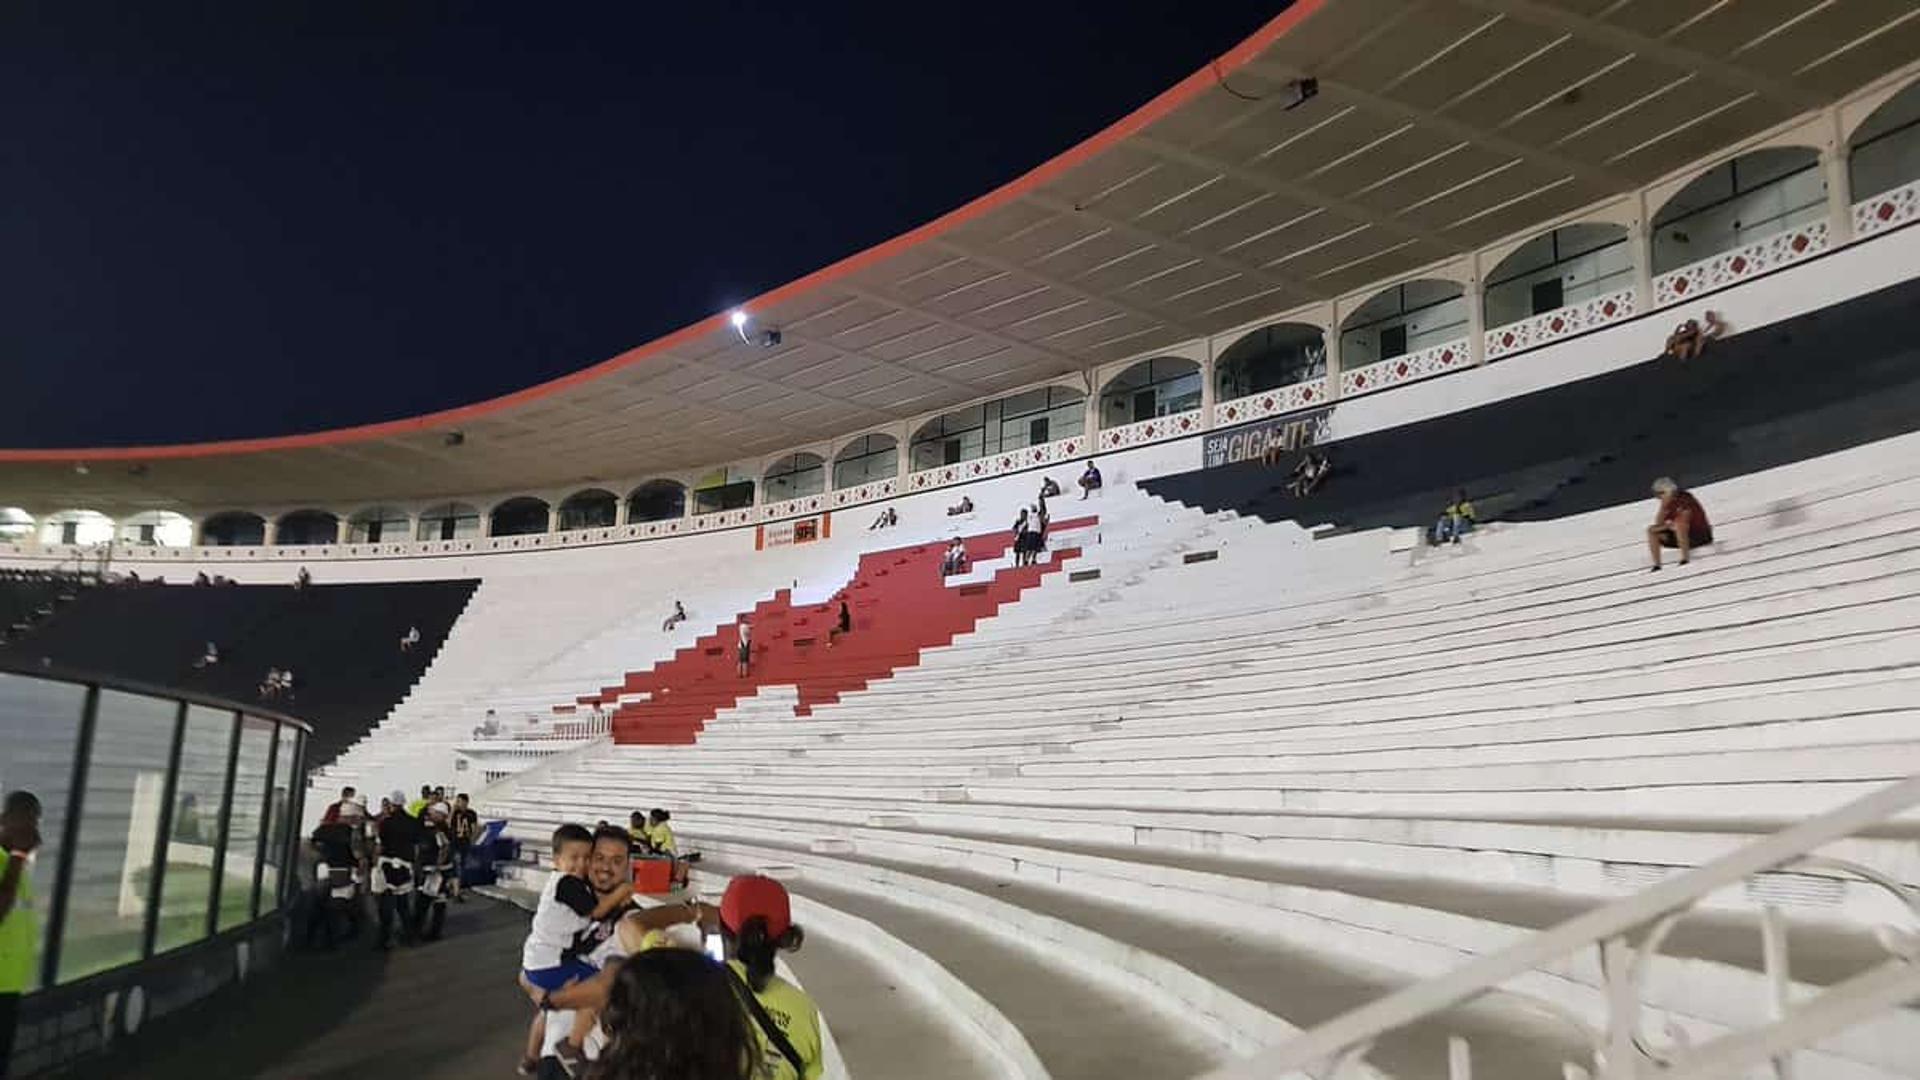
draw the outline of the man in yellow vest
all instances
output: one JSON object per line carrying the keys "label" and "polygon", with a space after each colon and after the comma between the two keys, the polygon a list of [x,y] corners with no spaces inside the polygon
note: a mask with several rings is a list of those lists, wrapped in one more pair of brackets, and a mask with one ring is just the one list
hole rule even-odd
{"label": "man in yellow vest", "polygon": [[0,803],[0,1077],[6,1076],[21,998],[37,981],[35,971],[39,941],[39,928],[27,862],[40,843],[41,806],[37,798],[26,791],[13,791]]}

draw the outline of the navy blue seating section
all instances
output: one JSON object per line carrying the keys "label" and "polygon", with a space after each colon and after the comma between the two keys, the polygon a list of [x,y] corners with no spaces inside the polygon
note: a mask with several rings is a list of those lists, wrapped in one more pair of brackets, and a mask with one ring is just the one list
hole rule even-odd
{"label": "navy blue seating section", "polygon": [[[1686,362],[1666,358],[1446,416],[1340,441],[1329,448],[1334,470],[1322,488],[1303,501],[1283,490],[1297,452],[1272,469],[1250,462],[1156,478],[1140,485],[1152,495],[1213,511],[1231,510],[1273,521],[1334,525],[1337,530],[1428,525],[1461,486],[1475,499],[1484,519],[1542,520],[1650,498],[1649,483],[1662,474],[1694,487],[1920,429],[1920,336],[1914,333],[1912,312],[1920,309],[1920,283],[1907,283],[1814,313],[1714,342],[1702,357]],[[1500,364],[1537,362],[1524,353]]]}
{"label": "navy blue seating section", "polygon": [[[117,584],[84,589],[4,650],[16,661],[49,662],[60,667],[258,702],[307,720],[315,729],[308,764],[325,765],[377,723],[406,695],[433,659],[474,592],[476,580],[306,586]],[[258,691],[269,668],[291,669],[296,680],[292,694],[268,701]],[[410,627],[418,627],[422,639],[412,651],[402,652],[399,641]],[[218,664],[196,667],[209,641],[218,649]],[[13,588],[0,582],[0,596]]]}
{"label": "navy blue seating section", "polygon": [[12,570],[0,570],[0,645],[24,635],[36,623],[49,617],[61,605],[72,600],[90,582],[76,575],[57,574]]}

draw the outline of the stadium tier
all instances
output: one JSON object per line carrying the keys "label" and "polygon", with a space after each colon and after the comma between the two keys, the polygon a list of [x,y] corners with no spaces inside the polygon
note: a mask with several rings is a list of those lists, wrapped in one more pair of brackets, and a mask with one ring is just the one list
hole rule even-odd
{"label": "stadium tier", "polygon": [[[1920,39],[1905,12],[1863,37],[1830,4],[1774,14],[1742,50],[1827,42],[1800,72],[1878,40],[1856,77],[1775,78],[1733,55],[1700,59],[1703,89],[1604,154],[1579,140],[1638,107],[1558,89],[1506,135],[1328,78],[1324,96],[1484,153],[1511,153],[1525,169],[1434,179],[1407,211],[1368,208],[1376,187],[1421,168],[1380,148],[1396,136],[1319,117],[1294,48],[1365,50],[1380,4],[1303,0],[1227,63],[1273,93],[1220,95],[1222,68],[958,217],[938,256],[904,239],[599,370],[447,417],[155,457],[154,479],[0,451],[0,496],[35,505],[0,521],[0,659],[251,699],[269,667],[297,673],[275,705],[312,725],[307,826],[344,784],[378,794],[449,784],[520,842],[505,895],[546,884],[553,829],[668,807],[700,895],[745,872],[783,879],[812,938],[793,962],[832,1024],[831,1074],[928,1080],[1643,1077],[1920,1077],[1920,344]],[[1385,5],[1463,49],[1482,33],[1412,11],[1486,12],[1491,58],[1446,68],[1465,87],[1553,49],[1501,37],[1508,16],[1641,65],[1691,57],[1574,4]],[[678,440],[631,410],[711,390],[717,403]],[[831,389],[883,369],[913,409]],[[1412,211],[1471,191],[1492,203],[1429,221]],[[1271,236],[1324,213],[1323,232],[1264,251]],[[197,542],[154,543],[155,512]],[[1569,191],[1529,173],[1573,162]],[[1017,520],[1046,517],[1042,540],[1022,546]],[[889,344],[930,334],[941,341],[895,357]],[[1289,160],[1336,172],[1282,176]]]}

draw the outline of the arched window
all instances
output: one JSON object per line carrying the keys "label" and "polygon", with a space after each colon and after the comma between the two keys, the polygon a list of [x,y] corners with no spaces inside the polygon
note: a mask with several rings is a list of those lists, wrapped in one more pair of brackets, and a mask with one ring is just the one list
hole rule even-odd
{"label": "arched window", "polygon": [[1632,286],[1634,279],[1633,257],[1626,226],[1607,223],[1575,223],[1531,239],[1506,256],[1488,273],[1485,288],[1485,322],[1489,330]]}
{"label": "arched window", "polygon": [[490,513],[490,536],[506,536],[543,534],[549,531],[550,509],[548,502],[528,495],[508,499],[496,505]]}
{"label": "arched window", "polygon": [[169,511],[144,511],[124,519],[119,523],[117,537],[121,543],[145,546],[186,547],[193,544],[193,524],[191,519],[182,514]]}
{"label": "arched window", "polygon": [[429,507],[421,513],[416,538],[423,541],[447,541],[477,537],[481,534],[481,515],[477,508],[464,503],[452,502]]}
{"label": "arched window", "polygon": [[679,519],[686,515],[687,492],[685,486],[673,480],[655,479],[639,485],[628,497],[628,523],[636,523]]}
{"label": "arched window", "polygon": [[612,492],[601,489],[587,489],[568,496],[560,505],[558,515],[558,530],[563,532],[572,530],[611,527],[617,523],[618,499]]}
{"label": "arched window", "polygon": [[376,506],[360,510],[350,516],[348,538],[350,543],[379,543],[388,541],[409,539],[409,519],[406,511],[390,506]]}
{"label": "arched window", "polygon": [[1216,399],[1225,401],[1321,377],[1326,373],[1325,333],[1317,326],[1295,323],[1277,323],[1252,331],[1237,340],[1216,359]]}
{"label": "arched window", "polygon": [[75,508],[58,511],[43,518],[40,523],[40,540],[45,543],[76,545],[88,545],[112,542],[115,526],[113,519],[96,510]]}
{"label": "arched window", "polygon": [[288,513],[280,518],[275,527],[275,546],[327,545],[338,541],[338,517],[332,513],[320,510],[301,510]]}
{"label": "arched window", "polygon": [[1109,380],[1101,390],[1099,423],[1102,430],[1197,409],[1203,399],[1199,363],[1183,358],[1165,357],[1151,359],[1134,364]]}
{"label": "arched window", "polygon": [[1920,81],[1910,84],[1881,105],[1855,130],[1849,140],[1849,163],[1851,194],[1856,202],[1886,192],[1920,178]]}
{"label": "arched window", "polygon": [[1392,286],[1373,296],[1342,320],[1340,341],[1342,370],[1351,370],[1465,337],[1468,331],[1468,313],[1463,286],[1456,282],[1436,279],[1423,279]]}
{"label": "arched window", "polygon": [[1047,386],[937,417],[921,426],[910,439],[910,464],[917,471],[1077,436],[1083,434],[1085,394],[1073,387]]}
{"label": "arched window", "polygon": [[35,518],[24,510],[16,507],[0,507],[0,541],[18,541],[30,539],[34,533],[37,523]]}
{"label": "arched window", "polygon": [[235,511],[216,514],[206,519],[201,526],[201,544],[208,546],[257,546],[264,543],[265,531],[265,520],[260,516],[251,512]]}
{"label": "arched window", "polygon": [[762,479],[765,501],[771,503],[818,494],[825,490],[825,470],[823,458],[816,454],[801,452],[781,457],[769,466]]}
{"label": "arched window", "polygon": [[1652,230],[1652,272],[1657,276],[1728,251],[1757,239],[1822,219],[1826,213],[1826,186],[1817,151],[1806,147],[1781,147],[1756,150],[1706,171],[1672,196],[1654,216]]}
{"label": "arched window", "polygon": [[894,436],[883,434],[869,434],[854,439],[837,452],[834,462],[834,486],[836,490],[853,487],[896,476],[898,471],[898,444]]}
{"label": "arched window", "polygon": [[701,514],[751,507],[754,503],[756,478],[731,467],[715,470],[696,480],[693,493],[693,514]]}

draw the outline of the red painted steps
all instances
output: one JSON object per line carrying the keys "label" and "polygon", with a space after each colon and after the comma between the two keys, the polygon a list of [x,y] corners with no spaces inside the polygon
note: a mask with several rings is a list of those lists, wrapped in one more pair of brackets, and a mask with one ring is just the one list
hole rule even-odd
{"label": "red painted steps", "polygon": [[[692,744],[709,719],[771,685],[796,685],[799,716],[919,661],[923,649],[947,644],[1058,569],[1059,561],[1079,554],[1075,547],[1052,552],[1044,563],[1030,567],[998,569],[991,580],[949,587],[939,574],[946,543],[932,542],[863,554],[852,580],[827,603],[796,608],[787,589],[757,603],[749,614],[753,626],[752,665],[746,679],[736,675],[737,621],[720,627],[646,671],[630,672],[621,685],[577,698],[579,705],[616,705],[621,694],[648,693],[650,699],[616,707],[613,718],[614,738],[621,743]],[[1003,557],[1011,545],[1011,533],[1000,532],[965,538],[970,562]],[[855,628],[827,648],[827,631],[836,623],[840,598],[848,598]],[[1053,533],[1091,526],[1098,518],[1090,517],[1054,522]]]}

